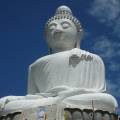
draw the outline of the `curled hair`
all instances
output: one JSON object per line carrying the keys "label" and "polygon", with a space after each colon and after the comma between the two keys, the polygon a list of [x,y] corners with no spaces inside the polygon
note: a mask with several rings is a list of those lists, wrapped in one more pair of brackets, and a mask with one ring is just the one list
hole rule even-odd
{"label": "curled hair", "polygon": [[68,19],[73,22],[76,27],[77,31],[80,32],[82,28],[82,27],[79,21],[76,17],[69,15],[56,15],[52,17],[48,20],[48,21],[45,26],[47,28],[52,21],[62,19]]}
{"label": "curled hair", "polygon": [[63,5],[63,6],[58,7],[54,16],[49,19],[45,26],[47,28],[50,22],[52,22],[54,20],[64,19],[68,19],[73,22],[76,27],[77,31],[80,32],[82,31],[82,27],[78,19],[72,15],[72,12],[70,8],[66,6]]}

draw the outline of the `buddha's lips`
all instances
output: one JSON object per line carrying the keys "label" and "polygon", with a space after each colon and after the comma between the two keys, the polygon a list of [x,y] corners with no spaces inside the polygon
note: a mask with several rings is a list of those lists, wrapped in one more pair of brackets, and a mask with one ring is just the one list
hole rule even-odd
{"label": "buddha's lips", "polygon": [[54,40],[63,40],[62,37],[63,39],[62,33],[57,32],[57,34],[56,32],[53,36]]}

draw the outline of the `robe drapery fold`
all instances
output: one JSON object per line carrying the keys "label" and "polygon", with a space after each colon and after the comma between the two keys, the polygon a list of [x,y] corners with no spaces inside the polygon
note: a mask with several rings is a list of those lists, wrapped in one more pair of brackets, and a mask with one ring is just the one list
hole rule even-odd
{"label": "robe drapery fold", "polygon": [[28,93],[31,94],[44,92],[56,87],[61,87],[65,86],[65,87],[82,89],[95,92],[105,92],[106,90],[105,78],[105,74],[104,65],[102,59],[98,56],[94,54],[88,52],[77,48],[74,48],[74,49],[67,51],[57,53],[43,57],[39,59],[32,64],[30,65],[29,70],[28,89]]}

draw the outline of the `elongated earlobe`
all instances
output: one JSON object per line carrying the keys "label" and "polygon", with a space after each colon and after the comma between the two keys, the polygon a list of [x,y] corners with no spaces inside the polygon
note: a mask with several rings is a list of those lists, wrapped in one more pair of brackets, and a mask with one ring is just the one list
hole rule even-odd
{"label": "elongated earlobe", "polygon": [[53,53],[52,48],[48,48],[48,53],[51,54]]}
{"label": "elongated earlobe", "polygon": [[77,46],[75,47],[80,48],[80,44],[82,39],[84,35],[83,29],[81,29],[81,30],[78,34],[76,40],[77,38]]}
{"label": "elongated earlobe", "polygon": [[80,39],[81,41],[80,33],[77,33],[76,39],[75,48],[80,48]]}
{"label": "elongated earlobe", "polygon": [[74,48],[77,48],[77,40],[76,40]]}

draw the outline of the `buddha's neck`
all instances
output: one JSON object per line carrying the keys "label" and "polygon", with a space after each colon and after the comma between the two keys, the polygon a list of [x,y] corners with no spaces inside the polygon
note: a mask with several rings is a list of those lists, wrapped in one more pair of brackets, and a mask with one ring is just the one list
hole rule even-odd
{"label": "buddha's neck", "polygon": [[71,50],[75,48],[79,48],[80,50],[80,47],[74,47],[70,48],[63,48],[51,49],[50,47],[49,51],[50,49],[49,53],[51,54],[61,52]]}

